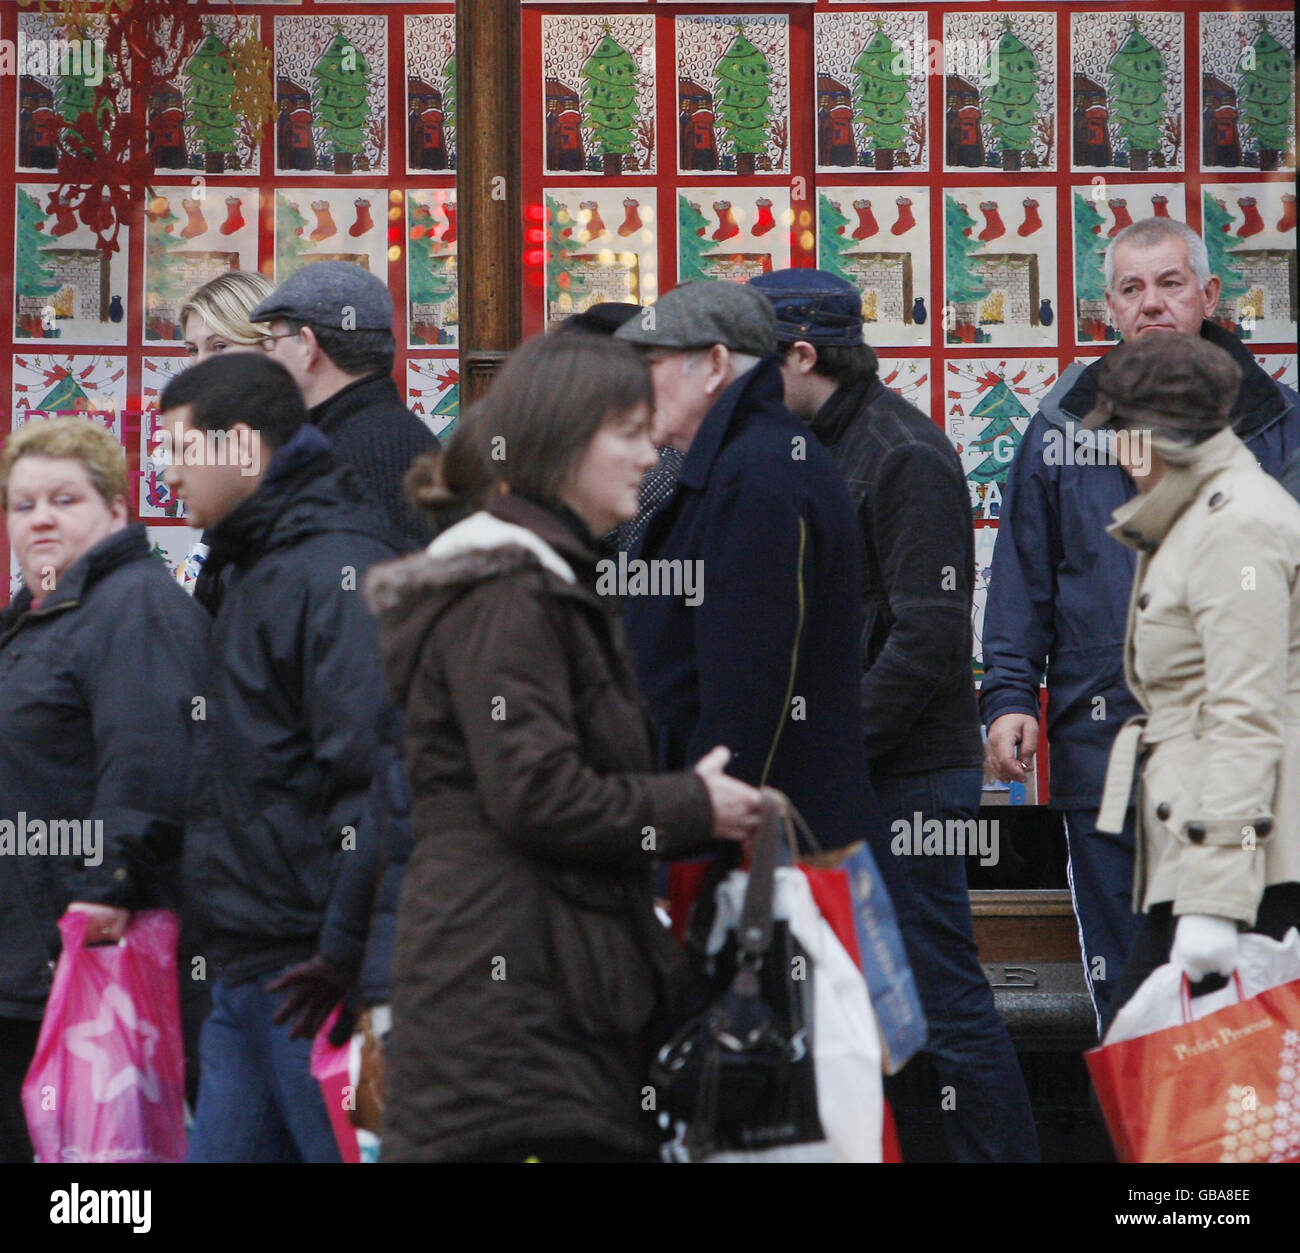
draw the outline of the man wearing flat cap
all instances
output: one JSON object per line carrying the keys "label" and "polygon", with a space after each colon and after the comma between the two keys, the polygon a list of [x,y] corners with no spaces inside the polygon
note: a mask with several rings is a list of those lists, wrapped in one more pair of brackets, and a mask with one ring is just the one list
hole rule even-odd
{"label": "man wearing flat cap", "polygon": [[[971,664],[974,555],[968,491],[957,452],[938,425],[879,380],[875,353],[864,341],[861,295],[853,285],[822,270],[786,269],[755,277],[748,285],[770,301],[776,316],[786,403],[825,447],[848,486],[862,535],[864,628],[860,652],[860,699],[864,745],[877,798],[891,826],[978,819],[983,780],[983,751]],[[956,1161],[1037,1161],[1038,1147],[1030,1102],[1009,1035],[999,1015],[973,939],[965,861],[957,851],[935,856],[913,854],[907,841],[890,854],[907,875],[917,906],[915,918],[904,918],[904,937],[931,1033],[925,1050],[936,1067],[940,1086],[960,1092],[957,1108],[943,1114],[949,1152]],[[905,1147],[910,1128],[900,1120]]]}
{"label": "man wearing flat cap", "polygon": [[716,280],[679,285],[615,334],[643,350],[652,371],[656,405],[652,438],[685,454],[675,494],[651,517],[634,559],[701,562],[702,596],[696,606],[674,596],[626,596],[624,610],[640,683],[658,728],[663,769],[684,769],[720,743],[732,750],[730,772],[754,785],[770,784],[789,794],[824,847],[841,847],[860,840],[875,814],[861,750],[856,699],[859,551],[851,505],[832,463],[783,405],[774,318],[766,300],[745,286]]}
{"label": "man wearing flat cap", "polygon": [[[1139,710],[1125,681],[1123,639],[1135,563],[1133,549],[1111,542],[1104,532],[1111,513],[1135,495],[1134,481],[1115,458],[1095,458],[1095,439],[1079,422],[1096,403],[1101,364],[1069,366],[1033,417],[1008,468],[984,622],[983,652],[986,671],[980,693],[990,765],[1004,780],[1023,780],[1032,768],[1038,742],[1040,683],[1047,674],[1047,727],[1051,745],[1050,806],[1064,815],[1070,885],[1080,932],[1085,974],[1100,1025],[1138,926],[1130,905],[1134,868],[1134,812],[1130,807],[1120,835],[1097,830],[1097,815],[1108,754],[1120,726]],[[1269,378],[1238,339],[1213,321],[1221,290],[1201,238],[1183,222],[1156,217],[1134,223],[1113,237],[1105,258],[1105,284],[1112,323],[1127,344],[1172,332],[1196,336],[1225,350],[1241,370],[1242,382],[1227,418],[1236,435],[1272,476],[1300,446],[1300,396]]]}
{"label": "man wearing flat cap", "polygon": [[334,454],[353,469],[373,503],[397,533],[416,545],[427,541],[426,527],[404,497],[403,478],[415,458],[438,443],[432,433],[402,402],[392,375],[395,353],[393,301],[384,281],[353,263],[324,260],[301,267],[250,312],[250,322],[270,324],[263,346],[295,378],[309,411],[309,421],[329,438]]}
{"label": "man wearing flat cap", "polygon": [[1096,402],[1080,425],[1112,441],[1139,494],[1115,510],[1109,534],[1137,558],[1126,628],[1125,677],[1140,708],[1114,737],[1096,828],[1114,835],[1122,829],[1138,772],[1137,863],[1132,902],[1141,920],[1124,972],[1103,1020],[1103,1030],[1153,970],[1171,960],[1189,977],[1193,994],[1223,986],[1237,965],[1239,931],[1252,931],[1280,941],[1300,920],[1300,738],[1294,735],[1300,711],[1300,506],[1265,472],[1229,424],[1242,372],[1228,352],[1202,338],[1176,334],[1139,337],[1109,353],[1098,372]]}

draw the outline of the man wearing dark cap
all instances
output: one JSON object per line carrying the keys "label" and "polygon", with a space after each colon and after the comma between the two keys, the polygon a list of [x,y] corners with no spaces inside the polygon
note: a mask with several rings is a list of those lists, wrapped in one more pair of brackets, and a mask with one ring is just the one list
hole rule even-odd
{"label": "man wearing dark cap", "polygon": [[786,269],[750,280],[775,309],[787,406],[809,425],[847,483],[862,535],[865,626],[861,640],[859,684],[864,745],[879,802],[896,836],[891,853],[908,875],[918,910],[904,918],[904,938],[930,1029],[926,1050],[937,1068],[940,1086],[958,1092],[957,1107],[943,1113],[949,1151],[956,1161],[1037,1161],[1038,1143],[1027,1091],[974,943],[963,851],[954,847],[929,856],[918,853],[925,824],[936,819],[944,828],[979,818],[983,754],[971,665],[974,552],[968,492],[958,456],[944,433],[919,410],[879,381],[875,352],[864,342],[860,294],[849,282],[815,269]]}
{"label": "man wearing dark cap", "polygon": [[[1131,908],[1134,861],[1134,811],[1130,810],[1121,835],[1104,833],[1095,826],[1108,753],[1121,723],[1139,711],[1124,679],[1124,631],[1135,563],[1132,549],[1111,542],[1104,531],[1112,512],[1135,495],[1133,479],[1113,456],[1098,464],[1091,437],[1079,424],[1097,397],[1100,362],[1067,366],[1027,427],[1007,471],[982,636],[985,676],[979,689],[991,767],[1003,780],[1022,781],[1033,768],[1039,733],[1040,685],[1047,674],[1047,728],[1051,744],[1050,806],[1064,815],[1070,889],[1078,922],[1086,978],[1100,1024],[1138,925]],[[1221,281],[1211,273],[1204,241],[1183,222],[1153,217],[1134,223],[1114,236],[1105,257],[1105,286],[1112,322],[1126,343],[1171,332],[1194,335],[1224,349],[1240,367],[1243,381],[1229,416],[1231,426],[1269,474],[1276,475],[1300,446],[1300,395],[1271,379],[1237,337],[1213,321],[1220,303]]]}
{"label": "man wearing dark cap", "polygon": [[1108,534],[1138,556],[1126,627],[1125,675],[1141,711],[1126,721],[1114,739],[1096,828],[1113,835],[1122,830],[1138,770],[1137,870],[1131,903],[1142,919],[1121,980],[1107,1008],[1103,1029],[1154,969],[1170,961],[1186,975],[1195,993],[1222,987],[1237,965],[1239,930],[1249,930],[1280,940],[1300,922],[1300,740],[1291,733],[1300,719],[1300,511],[1228,425],[1242,372],[1228,352],[1200,337],[1177,334],[1138,337],[1109,353],[1098,372],[1096,402],[1079,425],[1093,437],[1111,441],[1138,494],[1115,510]]}
{"label": "man wearing dark cap", "polygon": [[392,375],[395,353],[392,298],[383,280],[354,264],[338,261],[324,261],[304,265],[250,312],[251,322],[271,324],[263,346],[292,374],[309,409],[309,421],[329,438],[334,454],[357,474],[369,497],[396,532],[414,543],[426,542],[426,528],[403,495],[403,479],[413,460],[438,443],[432,433],[402,402]]}
{"label": "man wearing dark cap", "polygon": [[657,725],[663,768],[686,768],[719,743],[732,749],[731,773],[755,785],[770,784],[788,793],[824,846],[841,847],[863,839],[872,806],[858,731],[857,672],[859,549],[851,505],[832,463],[783,405],[774,319],[767,301],[749,288],[724,281],[678,285],[640,318],[627,322],[615,335],[642,348],[651,366],[656,402],[653,438],[685,454],[675,494],[651,519],[634,559],[699,563],[703,592],[694,606],[681,596],[628,594],[624,610],[640,683]]}

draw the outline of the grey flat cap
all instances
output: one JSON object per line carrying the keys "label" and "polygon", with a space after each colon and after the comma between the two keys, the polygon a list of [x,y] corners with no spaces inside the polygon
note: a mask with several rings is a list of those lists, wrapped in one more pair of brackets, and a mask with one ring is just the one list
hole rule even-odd
{"label": "grey flat cap", "polygon": [[648,348],[683,349],[707,348],[720,343],[732,351],[762,357],[777,352],[777,319],[768,300],[749,286],[721,280],[705,280],[680,284],[660,298],[643,316],[631,318],[615,334],[615,338]]}
{"label": "grey flat cap", "polygon": [[355,264],[341,261],[321,261],[304,265],[255,307],[248,317],[252,323],[268,322],[278,318],[292,318],[315,325],[345,330],[392,330],[395,307],[386,285],[381,279]]}

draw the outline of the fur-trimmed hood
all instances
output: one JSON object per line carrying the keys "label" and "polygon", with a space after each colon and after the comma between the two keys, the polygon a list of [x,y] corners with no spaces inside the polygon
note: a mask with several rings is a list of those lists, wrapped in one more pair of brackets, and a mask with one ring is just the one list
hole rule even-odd
{"label": "fur-trimmed hood", "polygon": [[576,585],[578,579],[571,564],[535,530],[503,519],[492,512],[478,511],[442,533],[424,550],[372,567],[362,586],[368,608],[379,619],[380,641],[392,697],[403,706],[422,643],[442,613],[474,584],[530,569],[548,571],[568,585]]}

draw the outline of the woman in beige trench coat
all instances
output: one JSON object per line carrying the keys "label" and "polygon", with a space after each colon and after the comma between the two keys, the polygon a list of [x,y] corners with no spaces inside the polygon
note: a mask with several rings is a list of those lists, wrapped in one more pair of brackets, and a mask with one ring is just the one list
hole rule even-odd
{"label": "woman in beige trench coat", "polygon": [[1098,828],[1118,831],[1137,776],[1139,826],[1133,907],[1145,916],[1116,995],[1112,1017],[1156,967],[1172,960],[1202,992],[1221,985],[1236,967],[1238,934],[1250,929],[1279,939],[1300,921],[1300,506],[1260,466],[1226,422],[1241,376],[1229,354],[1202,338],[1158,330],[1116,348],[1102,366],[1097,406],[1082,422],[1110,444],[1139,493],[1114,513],[1110,534],[1139,553],[1126,631],[1125,672],[1134,696],[1146,712],[1124,724],[1112,751]]}

